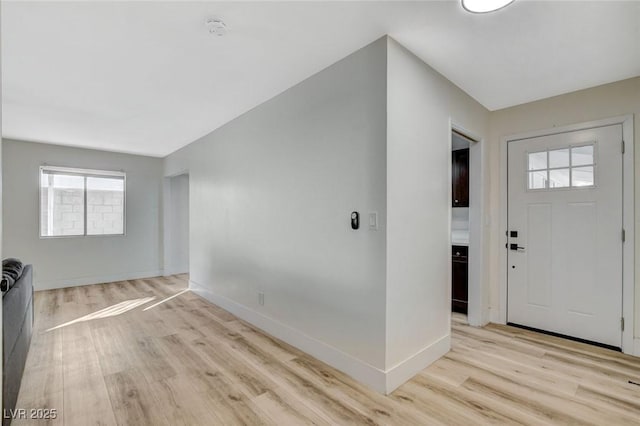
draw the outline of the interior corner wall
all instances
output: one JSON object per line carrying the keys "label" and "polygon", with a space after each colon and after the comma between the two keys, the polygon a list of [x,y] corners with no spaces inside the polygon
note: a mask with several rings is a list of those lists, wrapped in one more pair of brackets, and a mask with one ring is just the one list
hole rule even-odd
{"label": "interior corner wall", "polygon": [[[381,38],[166,158],[165,177],[188,170],[190,190],[190,287],[196,292],[253,324],[379,390],[384,392],[385,342],[386,187],[386,40]],[[360,212],[361,229],[351,230],[351,211]],[[378,213],[378,230],[369,229],[369,213]]]}
{"label": "interior corner wall", "polygon": [[[162,159],[149,157],[4,139],[2,147],[2,164],[5,186],[3,194],[3,223],[4,237],[2,251],[5,256],[18,258],[34,266],[34,289],[40,290],[123,280],[161,275],[161,235],[162,229],[160,219],[162,174]],[[102,236],[47,238],[39,238],[39,167],[45,163],[49,165],[104,170],[124,170],[127,174],[126,201],[126,236]]]}
{"label": "interior corner wall", "polygon": [[[492,112],[490,116],[490,157],[491,207],[491,217],[496,219],[492,221],[491,236],[491,253],[490,272],[492,287],[491,309],[497,312],[507,307],[501,306],[499,284],[501,275],[506,273],[500,262],[500,249],[504,247],[503,230],[499,228],[500,207],[507,202],[500,190],[500,167],[506,161],[502,154],[501,147],[502,139],[509,135],[547,129],[559,126],[576,124],[630,114],[634,114],[635,192],[635,241],[640,243],[640,77],[629,79]],[[634,333],[636,340],[636,354],[640,354],[640,278],[636,270],[635,291],[635,322]],[[640,251],[636,246],[635,255],[635,266],[640,265]]]}
{"label": "interior corner wall", "polygon": [[450,346],[451,284],[451,251],[443,248],[450,247],[451,194],[451,124],[455,124],[481,137],[488,134],[488,111],[456,86],[395,41],[388,38],[387,121],[387,319],[386,368],[388,372],[387,392],[391,391],[448,351]]}

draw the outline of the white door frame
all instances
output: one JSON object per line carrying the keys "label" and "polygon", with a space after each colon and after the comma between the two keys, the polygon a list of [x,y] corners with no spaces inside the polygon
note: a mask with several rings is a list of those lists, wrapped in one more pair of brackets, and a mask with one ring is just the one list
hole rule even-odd
{"label": "white door frame", "polygon": [[501,142],[500,187],[501,200],[500,211],[500,270],[499,275],[500,303],[498,319],[498,323],[507,324],[507,251],[504,245],[507,243],[506,233],[508,225],[508,202],[507,169],[508,158],[507,151],[508,143],[525,139],[618,124],[622,124],[623,139],[625,143],[625,153],[623,157],[623,227],[626,233],[626,240],[623,246],[623,289],[622,312],[626,323],[622,335],[622,349],[624,353],[634,354],[634,326],[635,322],[634,311],[635,289],[635,236],[634,225],[635,221],[634,210],[634,129],[633,115],[626,115],[582,123],[511,135],[502,138]]}
{"label": "white door frame", "polygon": [[[469,324],[473,326],[484,326],[489,322],[488,281],[485,277],[484,244],[485,177],[485,143],[483,138],[455,123],[454,119],[450,119],[450,128],[474,141],[470,146],[470,169],[469,176],[470,180],[469,189],[469,232],[470,238],[468,260],[468,308],[467,319]],[[449,220],[451,221],[452,203],[450,198],[449,203]],[[451,151],[452,140],[450,131],[449,142],[449,151]],[[451,222],[448,226],[451,230]]]}

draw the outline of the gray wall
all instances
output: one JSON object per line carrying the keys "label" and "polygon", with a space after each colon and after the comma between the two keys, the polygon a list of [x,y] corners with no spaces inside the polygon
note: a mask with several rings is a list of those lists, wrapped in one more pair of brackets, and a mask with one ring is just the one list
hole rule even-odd
{"label": "gray wall", "polygon": [[[190,177],[190,275],[192,288],[260,326],[275,325],[279,336],[292,342],[300,335],[308,344],[303,349],[330,363],[334,357],[379,369],[385,367],[386,125],[386,39],[381,39],[339,62],[166,158],[165,177],[188,170]],[[364,222],[360,231],[350,229],[350,212],[360,211]],[[368,230],[367,212],[379,212],[379,231]],[[259,292],[264,293],[264,305],[259,304]]]}
{"label": "gray wall", "polygon": [[[0,260],[3,259],[2,244],[3,240],[2,227],[3,222],[2,203],[3,185],[2,174],[2,140],[0,136]],[[3,373],[3,367],[1,362],[0,365],[0,409],[4,414],[2,403],[3,399],[2,394],[3,385],[2,381]],[[2,134],[2,88],[0,83],[0,135]],[[0,329],[4,330],[3,329],[3,318],[2,303],[0,303]],[[4,339],[0,339],[0,353],[3,353],[2,340]],[[2,81],[1,72],[0,73],[0,82]],[[0,61],[0,69],[1,71],[1,62],[1,58]],[[0,53],[0,58],[2,57]]]}
{"label": "gray wall", "polygon": [[[389,39],[388,53],[387,156],[387,357],[387,368],[392,369],[405,363],[415,373],[449,350],[451,299],[451,262],[450,239],[451,201],[451,126],[456,125],[482,138],[488,133],[489,111],[394,40]],[[392,388],[413,375],[409,374],[389,378],[388,389]],[[480,199],[471,199],[473,208],[481,208]],[[471,235],[479,242],[479,229],[473,228]],[[473,192],[473,197],[483,197],[479,190]]]}
{"label": "gray wall", "polygon": [[[4,140],[2,161],[5,186],[3,197],[3,222],[4,238],[2,250],[5,257],[17,257],[34,265],[34,282],[37,290],[160,275],[162,270],[160,216],[162,176],[162,159],[148,157],[11,140]],[[41,239],[39,235],[39,165],[48,165],[107,170],[124,170],[127,174],[126,236],[96,236]]]}

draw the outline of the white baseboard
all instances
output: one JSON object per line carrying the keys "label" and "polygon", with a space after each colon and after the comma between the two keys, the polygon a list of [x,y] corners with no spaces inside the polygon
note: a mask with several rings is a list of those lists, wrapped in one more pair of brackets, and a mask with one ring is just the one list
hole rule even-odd
{"label": "white baseboard", "polygon": [[639,357],[640,357],[640,339],[639,337],[635,337],[637,338],[634,338],[634,346],[632,355]]}
{"label": "white baseboard", "polygon": [[202,285],[191,280],[188,287],[195,293],[273,336],[332,366],[380,393],[388,394],[447,352],[450,347],[450,335],[445,336],[389,370],[385,371],[360,360],[283,323],[248,308],[228,298],[214,293]]}
{"label": "white baseboard", "polygon": [[282,340],[349,375],[379,392],[384,393],[386,389],[386,383],[384,371],[359,360],[323,342],[317,340],[285,324],[250,309],[245,306],[223,296],[214,293],[194,281],[189,281],[189,288],[197,294],[275,337]]}
{"label": "white baseboard", "polygon": [[166,277],[169,276],[174,275],[185,274],[189,272],[187,268],[187,270],[177,269],[165,269],[161,275]]}
{"label": "white baseboard", "polygon": [[386,371],[386,394],[390,394],[397,388],[409,380],[428,366],[449,352],[451,345],[451,336],[448,334],[435,342],[419,351],[418,353]]}
{"label": "white baseboard", "polygon": [[71,287],[104,283],[128,280],[163,276],[163,270],[154,270],[154,271],[123,273],[103,276],[95,276],[43,281],[38,280],[36,275],[34,273],[34,288],[36,291],[57,289]]}

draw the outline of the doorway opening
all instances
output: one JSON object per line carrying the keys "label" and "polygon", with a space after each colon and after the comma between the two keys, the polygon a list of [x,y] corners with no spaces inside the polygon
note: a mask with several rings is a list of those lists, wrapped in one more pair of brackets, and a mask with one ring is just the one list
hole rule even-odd
{"label": "doorway opening", "polygon": [[164,276],[172,275],[189,273],[189,176],[187,173],[165,178],[164,186]]}
{"label": "doorway opening", "polygon": [[[470,305],[475,305],[470,299],[470,281],[473,280],[475,285],[480,285],[480,276],[470,274],[470,268],[472,260],[475,266],[480,259],[475,259],[471,245],[479,237],[471,226],[474,221],[470,214],[473,208],[478,213],[479,193],[481,189],[476,180],[480,165],[478,161],[473,161],[471,157],[479,157],[471,154],[478,148],[478,141],[462,131],[452,127],[451,136],[451,230],[451,249],[452,253],[451,284],[451,308],[455,322],[469,321]],[[478,318],[474,318],[475,325],[480,325]]]}

